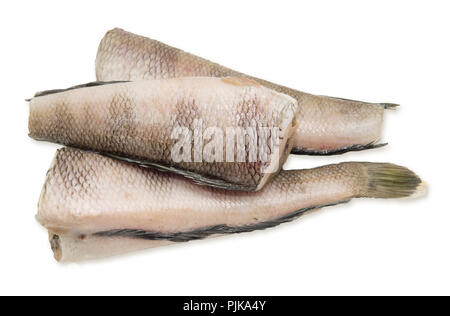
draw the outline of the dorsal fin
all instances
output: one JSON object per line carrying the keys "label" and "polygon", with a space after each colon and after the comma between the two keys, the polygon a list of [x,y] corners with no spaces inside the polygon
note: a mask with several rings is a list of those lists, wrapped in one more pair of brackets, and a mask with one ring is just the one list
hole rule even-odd
{"label": "dorsal fin", "polygon": [[72,90],[83,88],[98,86],[112,84],[130,82],[128,81],[110,81],[106,82],[98,81],[94,81],[96,82],[92,82],[84,84],[74,86],[64,89],[58,89],[48,90],[37,92],[34,96],[34,98],[52,94],[54,94],[67,91]]}
{"label": "dorsal fin", "polygon": [[334,97],[322,95],[320,96],[324,97],[338,100],[347,101],[365,104],[374,105],[379,105],[385,108],[386,109],[394,109],[401,105],[394,103],[375,103],[363,101],[360,101],[346,98]]}

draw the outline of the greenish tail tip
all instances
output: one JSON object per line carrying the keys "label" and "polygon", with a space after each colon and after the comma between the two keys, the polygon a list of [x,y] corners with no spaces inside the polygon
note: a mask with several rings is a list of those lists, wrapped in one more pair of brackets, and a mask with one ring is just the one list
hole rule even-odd
{"label": "greenish tail tip", "polygon": [[414,197],[423,196],[426,192],[426,184],[412,171],[404,167],[388,163],[365,163],[368,179],[366,191],[362,192],[362,196],[376,198],[393,198]]}

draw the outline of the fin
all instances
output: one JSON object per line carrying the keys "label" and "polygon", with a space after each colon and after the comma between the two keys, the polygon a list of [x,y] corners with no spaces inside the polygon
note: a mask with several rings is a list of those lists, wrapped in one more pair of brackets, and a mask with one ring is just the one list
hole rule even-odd
{"label": "fin", "polygon": [[362,163],[367,173],[367,186],[361,190],[357,197],[382,198],[389,198],[416,197],[425,194],[426,190],[426,185],[414,172],[404,167],[388,163]]}
{"label": "fin", "polygon": [[257,230],[262,230],[280,225],[280,224],[292,221],[307,212],[316,209],[348,202],[350,200],[345,200],[334,203],[313,206],[305,208],[299,210],[271,220],[259,223],[242,226],[234,226],[220,225],[198,228],[193,230],[181,232],[166,233],[133,229],[118,229],[94,233],[94,236],[107,237],[118,237],[151,240],[167,240],[173,242],[186,242],[192,240],[202,239],[212,235],[223,234],[231,234],[249,232]]}
{"label": "fin", "polygon": [[393,110],[397,108],[397,107],[401,105],[393,103],[392,103],[380,103],[380,105],[383,105],[385,109],[388,109]]}
{"label": "fin", "polygon": [[378,105],[382,106],[386,109],[393,109],[401,105],[394,103],[374,103],[362,101],[354,100],[345,98],[333,97],[322,95],[324,97],[340,100],[353,102],[365,104],[372,105]]}
{"label": "fin", "polygon": [[62,256],[62,252],[60,239],[59,235],[53,234],[49,232],[49,239],[52,251],[53,251],[55,259],[58,261],[60,260]]}
{"label": "fin", "polygon": [[165,172],[169,172],[181,175],[191,180],[195,183],[201,185],[205,185],[216,188],[229,190],[250,191],[248,192],[256,191],[257,186],[248,186],[231,183],[221,179],[211,177],[207,177],[194,172],[189,171],[180,169],[174,167],[132,158],[124,157],[109,153],[99,152],[94,152],[111,158],[123,161],[136,164],[142,167],[153,168]]}
{"label": "fin", "polygon": [[[136,165],[147,168],[152,168],[164,172],[169,172],[180,175],[186,178],[191,180],[195,183],[199,185],[206,185],[210,187],[221,189],[243,191],[253,192],[256,191],[258,186],[252,186],[232,183],[218,178],[204,176],[200,174],[194,172],[181,169],[170,166],[167,166],[159,163],[147,161],[135,158],[129,157],[120,156],[116,154],[104,152],[93,150],[88,148],[78,147],[74,145],[64,145],[68,148],[78,149],[83,151],[90,152],[112,158],[118,160]],[[33,138],[39,140],[47,140],[45,139]]]}
{"label": "fin", "polygon": [[[97,82],[92,82],[84,84],[78,85],[64,89],[58,89],[48,90],[37,92],[34,96],[34,98],[52,94],[54,94],[67,91],[72,90],[83,88],[98,86],[112,84],[130,82],[128,81],[111,81],[107,82],[95,81]],[[25,101],[29,101],[32,99],[28,99]]]}
{"label": "fin", "polygon": [[360,151],[368,149],[373,149],[382,147],[387,145],[387,143],[375,143],[374,142],[367,144],[360,144],[347,146],[335,149],[321,150],[310,149],[304,148],[297,148],[293,147],[290,154],[302,155],[321,156],[325,156],[343,154],[352,151]]}

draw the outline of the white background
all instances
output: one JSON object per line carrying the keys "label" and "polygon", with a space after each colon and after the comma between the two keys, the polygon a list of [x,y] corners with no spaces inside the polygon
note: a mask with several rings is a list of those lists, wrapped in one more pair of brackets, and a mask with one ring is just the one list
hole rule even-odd
{"label": "white background", "polygon": [[[446,1],[271,1],[160,1],[117,1],[28,1],[1,2],[0,13],[0,100],[1,122],[0,294],[89,294],[228,295],[403,294],[450,294],[450,229],[448,160],[450,64],[450,10]],[[355,200],[348,204],[323,210],[270,230],[154,249],[115,258],[78,264],[59,264],[53,258],[47,239],[47,233],[36,221],[37,202],[46,171],[58,145],[32,141],[27,135],[28,105],[24,100],[40,90],[66,87],[95,80],[94,63],[98,43],[106,31],[118,27],[159,40],[249,74],[312,93],[371,101],[401,103],[399,110],[387,112],[383,138],[390,145],[382,149],[333,157],[290,157],[286,168],[304,168],[350,160],[388,162],[406,165],[424,178],[430,184],[427,197],[414,200]]]}

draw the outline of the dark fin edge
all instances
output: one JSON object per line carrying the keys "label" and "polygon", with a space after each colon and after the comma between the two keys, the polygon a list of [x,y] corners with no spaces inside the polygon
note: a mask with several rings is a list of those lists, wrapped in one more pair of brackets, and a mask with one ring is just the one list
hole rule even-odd
{"label": "dark fin edge", "polygon": [[[184,177],[192,181],[196,184],[200,185],[204,185],[215,188],[220,189],[242,191],[253,192],[257,190],[257,186],[248,186],[231,183],[225,181],[221,179],[210,177],[206,177],[196,173],[189,171],[184,170],[169,166],[128,157],[123,157],[112,153],[108,153],[94,150],[87,148],[80,147],[72,145],[65,145],[66,147],[71,148],[82,150],[87,152],[91,152],[97,154],[117,160],[133,164],[141,167],[148,168],[152,168],[164,172],[170,172]],[[39,138],[31,137],[34,139],[44,141],[52,141],[45,138]]]}
{"label": "dark fin edge", "polygon": [[344,98],[327,96],[325,95],[320,95],[320,96],[329,98],[334,99],[340,100],[353,102],[365,104],[370,105],[379,105],[384,107],[384,109],[394,109],[401,105],[394,103],[383,103],[385,102],[379,103],[374,103],[356,100]]}
{"label": "dark fin edge", "polygon": [[385,109],[394,110],[398,107],[400,106],[400,104],[390,103],[379,103],[384,106]]}
{"label": "dark fin edge", "polygon": [[304,214],[305,212],[320,208],[336,205],[349,202],[349,200],[338,201],[338,202],[307,207],[282,216],[275,219],[259,223],[249,225],[232,227],[225,225],[217,225],[195,229],[189,231],[169,233],[165,233],[135,229],[118,229],[94,233],[93,236],[104,237],[119,237],[139,239],[150,240],[167,240],[173,242],[185,242],[193,240],[203,239],[209,236],[219,234],[229,234],[242,233],[271,228],[293,220]]}
{"label": "dark fin edge", "polygon": [[60,261],[62,257],[62,253],[61,242],[59,235],[52,233],[49,230],[49,239],[52,252],[53,250],[54,258],[58,261]]}
{"label": "dark fin edge", "polygon": [[221,179],[211,177],[207,177],[193,172],[180,169],[173,167],[141,160],[137,159],[124,157],[109,153],[100,152],[92,151],[104,156],[141,166],[141,167],[152,168],[165,172],[169,172],[180,175],[186,178],[191,180],[195,183],[201,185],[205,185],[216,188],[221,189],[231,190],[246,191],[252,192],[256,190],[258,186],[246,186],[227,182]]}
{"label": "dark fin edge", "polygon": [[323,156],[337,155],[342,154],[353,151],[359,151],[378,148],[386,146],[389,143],[376,143],[372,142],[367,144],[360,144],[347,146],[335,149],[325,150],[319,150],[303,148],[297,148],[293,147],[290,154],[300,155]]}
{"label": "dark fin edge", "polygon": [[[76,89],[92,87],[105,85],[129,82],[130,81],[108,81],[110,82],[94,81],[96,82],[91,82],[84,84],[74,86],[64,89],[57,89],[47,90],[41,91],[36,93],[33,98],[54,94]],[[32,99],[26,99],[27,103],[28,102]]]}

